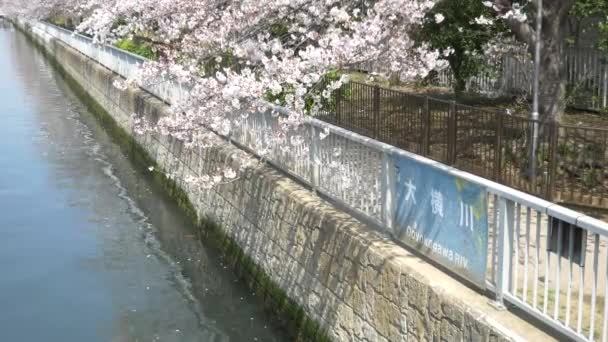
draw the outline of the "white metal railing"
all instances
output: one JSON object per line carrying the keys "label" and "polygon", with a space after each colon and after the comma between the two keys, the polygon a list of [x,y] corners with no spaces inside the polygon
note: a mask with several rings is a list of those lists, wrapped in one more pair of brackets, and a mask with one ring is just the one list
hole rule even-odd
{"label": "white metal railing", "polygon": [[[307,118],[306,123],[290,134],[306,137],[287,151],[267,142],[268,134],[276,129],[279,120],[268,112],[248,116],[231,135],[232,141],[255,154],[266,149],[271,149],[265,156],[273,165],[307,184],[320,193],[382,228],[399,240],[394,222],[396,197],[395,158],[408,158],[487,189],[488,198],[489,239],[488,246],[487,288],[495,292],[498,307],[505,303],[515,306],[540,320],[570,339],[578,341],[608,340],[608,232],[608,224],[582,214],[530,195],[360,135],[313,118]],[[88,38],[48,24],[36,22],[31,24],[35,32],[56,38],[125,78],[131,76],[145,59],[110,46],[95,45]],[[169,81],[146,89],[170,104],[189,95],[180,86]],[[320,134],[327,135],[326,139],[320,139]]]}

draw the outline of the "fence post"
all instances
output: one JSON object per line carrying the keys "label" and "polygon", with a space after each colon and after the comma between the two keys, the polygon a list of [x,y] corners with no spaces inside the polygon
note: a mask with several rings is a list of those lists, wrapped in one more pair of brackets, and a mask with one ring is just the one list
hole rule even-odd
{"label": "fence post", "polygon": [[602,93],[602,108],[606,108],[608,105],[608,64],[603,64],[603,77],[602,88],[603,86]]}
{"label": "fence post", "polygon": [[341,120],[341,97],[344,85],[341,86],[341,87],[336,90],[336,96],[335,94],[336,103],[335,101],[336,111],[336,125],[338,125],[339,127]]}
{"label": "fence post", "polygon": [[382,210],[381,214],[383,223],[392,235],[394,231],[393,221],[395,206],[395,193],[396,172],[392,157],[388,151],[383,151],[381,182]]}
{"label": "fence post", "polygon": [[549,162],[548,179],[545,198],[550,201],[553,201],[554,197],[556,179],[557,175],[557,169],[559,165],[557,158],[557,152],[559,140],[559,123],[555,121],[551,121],[549,125]]}
{"label": "fence post", "polygon": [[504,92],[508,94],[509,93],[511,93],[511,87],[512,77],[513,75],[511,71],[511,59],[510,52],[508,52],[503,56],[504,60],[504,67],[503,72],[502,74],[504,79],[503,80]]}
{"label": "fence post", "polygon": [[312,124],[309,124],[310,144],[309,153],[310,173],[310,181],[312,188],[316,192],[319,186],[320,174],[319,151],[319,145],[320,139],[316,129]]}
{"label": "fence post", "polygon": [[494,159],[494,180],[499,183],[501,179],[502,163],[502,145],[504,125],[504,116],[505,114],[501,112],[497,112],[496,115],[497,115],[495,136],[496,138],[495,142]]}
{"label": "fence post", "polygon": [[380,87],[376,84],[373,89],[373,127],[374,131],[373,134],[374,138],[378,140],[379,136],[380,126]]}
{"label": "fence post", "polygon": [[422,115],[422,122],[423,136],[421,152],[422,155],[427,156],[430,154],[431,134],[431,116],[429,102],[429,97],[425,95],[424,100],[424,107]]}
{"label": "fence post", "polygon": [[456,161],[456,157],[457,125],[457,116],[456,101],[451,101],[449,106],[448,115],[448,135],[447,150],[448,154],[447,159],[447,163],[450,165],[454,165]]}
{"label": "fence post", "polygon": [[498,234],[498,239],[496,239],[498,246],[494,246],[494,248],[498,247],[497,252],[496,285],[495,289],[496,294],[495,305],[497,308],[504,309],[504,293],[508,291],[510,287],[511,263],[511,257],[514,228],[514,205],[513,201],[500,197],[498,201],[495,205],[499,205],[499,214],[498,227],[494,227],[494,234]]}

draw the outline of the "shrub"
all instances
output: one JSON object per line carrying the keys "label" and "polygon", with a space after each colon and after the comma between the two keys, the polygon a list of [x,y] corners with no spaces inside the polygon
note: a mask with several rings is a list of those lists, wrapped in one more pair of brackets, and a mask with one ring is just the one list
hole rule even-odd
{"label": "shrub", "polygon": [[115,43],[115,46],[123,50],[125,50],[143,57],[154,60],[157,59],[157,55],[150,45],[146,43],[138,43],[136,39],[122,39]]}

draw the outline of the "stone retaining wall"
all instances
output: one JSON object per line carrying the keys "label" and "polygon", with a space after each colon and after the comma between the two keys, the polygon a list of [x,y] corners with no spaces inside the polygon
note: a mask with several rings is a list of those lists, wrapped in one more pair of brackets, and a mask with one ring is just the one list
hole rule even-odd
{"label": "stone retaining wall", "polygon": [[[518,339],[514,330],[526,338],[549,338],[506,311],[498,312],[487,304],[488,298],[471,290],[413,255],[382,234],[371,229],[330,204],[272,167],[258,164],[237,181],[205,191],[188,187],[183,180],[189,174],[211,169],[230,161],[233,156],[245,153],[225,142],[200,154],[185,151],[180,143],[156,136],[148,135],[134,138],[159,168],[171,171],[198,217],[214,224],[235,243],[261,273],[257,277],[282,290],[309,320],[301,324],[322,330],[334,341],[501,341]],[[132,132],[132,112],[154,120],[167,112],[166,104],[141,91],[122,91],[112,86],[115,75],[100,65],[59,42],[34,32],[21,22],[20,27],[37,41],[46,51],[107,113],[125,133]],[[302,339],[322,339],[323,334],[310,332]]]}

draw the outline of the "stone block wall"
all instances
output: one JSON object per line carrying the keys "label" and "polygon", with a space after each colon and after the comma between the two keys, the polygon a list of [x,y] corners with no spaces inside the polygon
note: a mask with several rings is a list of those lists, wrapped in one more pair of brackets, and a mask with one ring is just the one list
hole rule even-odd
{"label": "stone block wall", "polygon": [[[369,228],[272,167],[257,163],[235,182],[207,190],[191,188],[184,181],[184,177],[231,162],[233,156],[245,154],[225,141],[201,153],[188,151],[178,142],[154,135],[135,136],[136,141],[161,168],[171,175],[184,192],[199,217],[214,222],[264,272],[266,276],[290,298],[335,341],[504,341],[518,339],[516,320],[509,312],[494,313],[487,303],[488,298],[466,287],[417,258],[384,235]],[[28,30],[30,34],[107,113],[126,133],[132,132],[132,113],[155,120],[168,110],[165,104],[143,91],[121,91],[112,85],[116,75],[62,43]],[[536,329],[525,326],[530,330],[545,336]]]}

